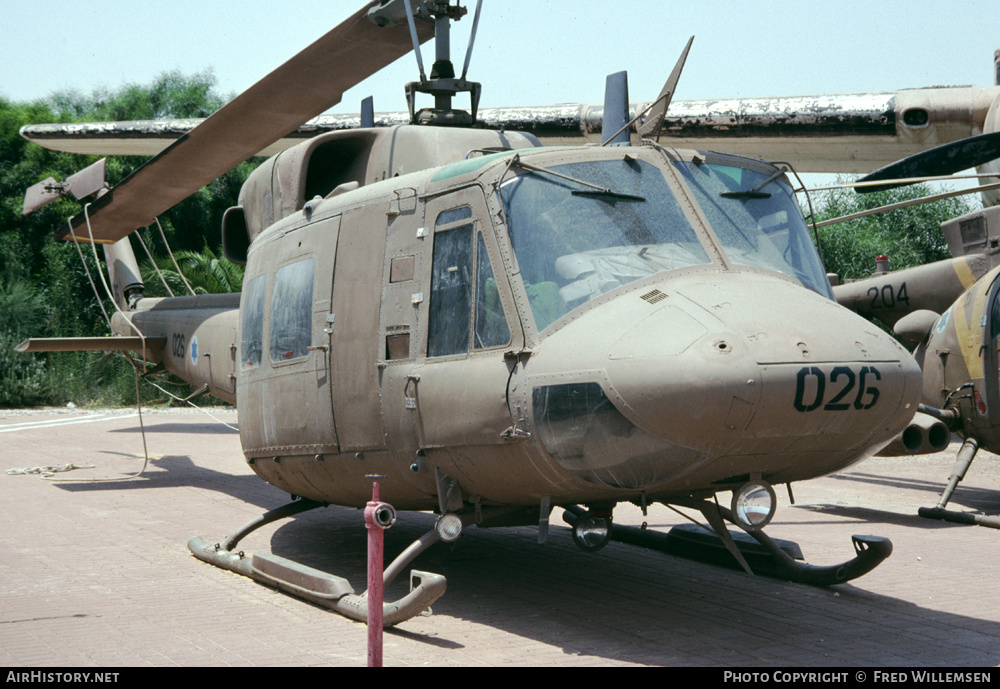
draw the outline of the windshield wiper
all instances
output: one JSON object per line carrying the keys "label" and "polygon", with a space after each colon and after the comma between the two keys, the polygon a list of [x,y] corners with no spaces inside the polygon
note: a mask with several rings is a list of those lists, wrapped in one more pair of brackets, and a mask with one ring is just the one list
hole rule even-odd
{"label": "windshield wiper", "polygon": [[726,198],[753,199],[760,199],[769,198],[772,196],[770,193],[762,192],[755,190],[746,190],[744,191],[723,192],[719,195]]}
{"label": "windshield wiper", "polygon": [[584,190],[571,190],[572,195],[594,196],[592,197],[604,196],[626,200],[637,201],[645,201],[644,197],[619,192],[560,173],[554,171],[543,167],[527,163],[521,160],[519,156],[515,156],[511,163],[531,171],[544,173],[588,187],[594,191]]}
{"label": "windshield wiper", "polygon": [[757,199],[770,198],[772,194],[759,191],[764,187],[771,183],[787,171],[784,169],[780,169],[773,174],[752,190],[724,192],[720,193],[721,197],[728,198]]}
{"label": "windshield wiper", "polygon": [[572,195],[577,196],[598,197],[602,196],[631,201],[646,201],[645,197],[629,194],[617,192],[609,189],[602,189],[600,190],[575,190],[571,191]]}

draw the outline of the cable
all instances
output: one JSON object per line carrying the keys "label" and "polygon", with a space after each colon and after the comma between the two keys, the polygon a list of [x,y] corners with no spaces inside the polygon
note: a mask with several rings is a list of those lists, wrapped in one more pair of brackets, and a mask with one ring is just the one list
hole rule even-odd
{"label": "cable", "polygon": [[[139,398],[139,377],[138,368],[133,364],[135,376],[135,386],[140,427],[143,446],[144,458],[144,462],[142,468],[135,475],[118,478],[56,478],[51,475],[42,474],[42,478],[47,480],[65,482],[114,482],[132,480],[140,477],[148,466],[149,457],[141,408],[141,402]],[[74,466],[73,468],[93,468],[92,466],[88,467],[78,467]]]}
{"label": "cable", "polygon": [[174,297],[175,295],[167,283],[150,251],[149,250],[140,233],[135,233],[149,260],[160,280],[170,297]]}
{"label": "cable", "polygon": [[88,266],[86,263],[79,241],[75,234],[71,219],[69,225],[70,233],[73,238],[75,245],[91,286],[103,315],[104,315],[109,330],[111,330],[111,320],[104,307],[103,302],[97,290]]}
{"label": "cable", "polygon": [[181,278],[192,296],[196,296],[196,294],[179,267],[167,240],[164,232],[158,218],[156,218],[156,223],[158,227],[166,249],[176,269],[178,274]]}
{"label": "cable", "polygon": [[144,377],[145,381],[165,394],[177,401],[185,403],[209,416],[214,420],[232,430],[236,431],[240,430],[238,428],[226,423],[213,415],[204,408],[200,407],[189,400],[180,397],[163,388],[155,383],[149,377]]}

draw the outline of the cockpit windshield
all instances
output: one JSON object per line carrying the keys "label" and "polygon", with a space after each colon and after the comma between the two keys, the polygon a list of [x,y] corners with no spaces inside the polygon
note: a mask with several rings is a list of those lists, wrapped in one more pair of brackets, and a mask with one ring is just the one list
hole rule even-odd
{"label": "cockpit windshield", "polygon": [[833,298],[828,279],[791,190],[787,183],[764,171],[728,165],[677,161],[677,166],[711,225],[725,252],[733,263],[758,267],[781,272],[792,277],[825,296]]}
{"label": "cockpit windshield", "polygon": [[621,159],[559,165],[551,168],[532,167],[530,172],[503,183],[500,188],[509,234],[539,332],[575,307],[620,286],[656,273],[709,262],[709,257],[659,169],[643,160]]}

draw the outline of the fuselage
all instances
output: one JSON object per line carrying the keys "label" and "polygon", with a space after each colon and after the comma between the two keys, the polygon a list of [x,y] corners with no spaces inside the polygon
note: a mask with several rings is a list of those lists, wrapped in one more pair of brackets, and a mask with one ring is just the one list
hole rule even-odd
{"label": "fuselage", "polygon": [[243,453],[261,478],[293,494],[336,504],[363,505],[370,496],[369,474],[384,475],[382,497],[402,509],[443,508],[443,504],[593,504],[706,496],[759,477],[772,483],[794,482],[834,471],[876,451],[904,428],[916,410],[922,384],[917,364],[896,341],[833,301],[829,284],[788,184],[773,166],[746,158],[643,147],[540,149],[489,154],[315,198],[252,239],[240,303],[205,302],[219,312],[182,319],[168,302],[140,301],[132,320],[148,332],[169,338],[162,359],[167,368],[238,404]]}

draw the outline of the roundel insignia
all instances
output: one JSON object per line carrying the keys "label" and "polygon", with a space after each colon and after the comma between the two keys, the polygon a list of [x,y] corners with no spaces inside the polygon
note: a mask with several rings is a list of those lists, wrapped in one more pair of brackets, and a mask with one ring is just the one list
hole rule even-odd
{"label": "roundel insignia", "polygon": [[979,392],[980,391],[974,391],[974,400],[978,411],[980,415],[987,416],[987,407]]}
{"label": "roundel insignia", "polygon": [[948,309],[938,320],[936,327],[936,332],[940,333],[944,330],[947,325],[950,315],[951,309]]}
{"label": "roundel insignia", "polygon": [[190,344],[190,356],[192,365],[197,365],[198,361],[198,342],[196,336],[192,336]]}

